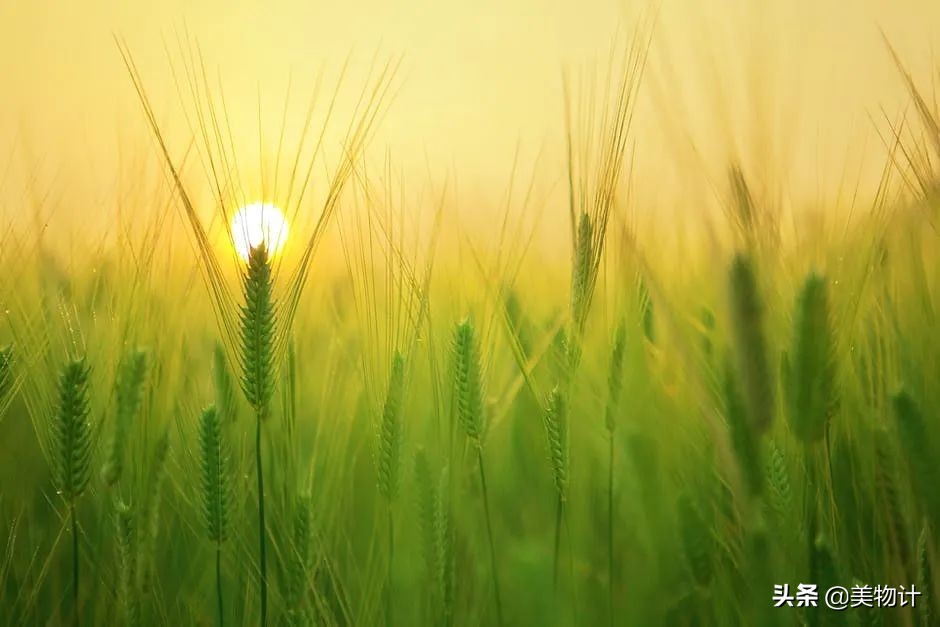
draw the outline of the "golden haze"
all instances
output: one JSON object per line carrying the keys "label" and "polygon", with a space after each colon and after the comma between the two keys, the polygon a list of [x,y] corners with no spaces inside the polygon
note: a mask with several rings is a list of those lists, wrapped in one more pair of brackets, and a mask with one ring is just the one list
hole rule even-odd
{"label": "golden haze", "polygon": [[[100,0],[77,1],[0,2],[0,76],[4,77],[0,134],[0,201],[7,220],[25,214],[23,207],[39,205],[53,227],[79,230],[92,239],[107,232],[116,198],[141,171],[158,172],[152,143],[113,36],[124,39],[137,61],[160,120],[180,155],[188,137],[165,46],[179,68],[176,41],[188,33],[199,45],[212,74],[217,70],[236,129],[252,149],[241,167],[257,162],[258,105],[264,137],[276,137],[289,76],[300,111],[319,67],[334,79],[347,55],[353,53],[346,88],[353,96],[362,84],[374,51],[403,56],[398,93],[371,146],[379,161],[386,150],[405,177],[417,186],[452,175],[463,212],[471,213],[498,201],[507,183],[518,146],[523,178],[535,168],[540,185],[553,191],[548,231],[564,226],[562,66],[576,70],[605,59],[613,36],[624,40],[648,4],[599,0],[561,3],[538,0],[307,2],[124,2]],[[793,205],[835,202],[835,190],[845,178],[873,185],[885,160],[873,127],[882,120],[881,108],[895,116],[908,100],[881,38],[882,28],[919,80],[929,80],[931,47],[939,43],[940,4],[926,0],[767,0],[663,0],[635,124],[637,211],[682,218],[692,198],[708,198],[733,157],[785,190]]]}

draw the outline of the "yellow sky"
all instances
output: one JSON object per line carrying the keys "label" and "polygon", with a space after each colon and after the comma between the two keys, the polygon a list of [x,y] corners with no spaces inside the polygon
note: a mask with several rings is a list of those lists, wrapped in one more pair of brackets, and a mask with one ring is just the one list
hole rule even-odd
{"label": "yellow sky", "polygon": [[[278,127],[288,74],[292,76],[297,95],[308,92],[314,71],[323,64],[333,73],[354,49],[348,85],[355,92],[373,51],[403,55],[400,88],[375,142],[408,172],[420,173],[426,163],[458,171],[464,190],[502,189],[517,144],[528,163],[544,148],[543,179],[551,180],[560,173],[562,125],[561,67],[603,59],[616,30],[629,31],[646,2],[606,0],[474,0],[266,1],[176,0],[130,2],[115,0],[0,0],[0,168],[15,154],[0,197],[7,212],[19,196],[23,178],[32,173],[61,198],[80,199],[57,210],[73,216],[117,186],[117,162],[131,150],[152,151],[131,86],[111,35],[121,36],[134,54],[164,126],[185,136],[164,46],[185,29],[198,41],[209,67],[221,74],[230,108],[248,136],[256,133],[259,89],[267,134]],[[919,76],[926,76],[932,47],[940,41],[940,4],[931,0],[663,0],[636,125],[637,167],[644,197],[672,205],[696,190],[702,170],[720,172],[734,153],[748,162],[788,171],[794,186],[813,196],[817,179],[831,179],[847,161],[854,168],[863,152],[872,156],[871,170],[880,166],[881,153],[871,135],[870,114],[899,111],[905,96],[878,33],[882,27]]]}

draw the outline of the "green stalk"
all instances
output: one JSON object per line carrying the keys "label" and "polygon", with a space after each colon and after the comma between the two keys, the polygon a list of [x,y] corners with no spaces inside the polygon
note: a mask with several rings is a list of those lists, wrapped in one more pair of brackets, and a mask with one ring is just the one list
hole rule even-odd
{"label": "green stalk", "polygon": [[547,410],[544,415],[544,420],[554,481],[557,495],[557,506],[555,526],[554,563],[554,583],[557,590],[559,561],[562,526],[564,519],[564,505],[566,497],[568,477],[568,442],[566,400],[560,388],[556,386],[549,395]]}
{"label": "green stalk", "polygon": [[80,624],[79,613],[79,576],[80,572],[79,561],[80,556],[79,551],[78,528],[74,500],[69,505],[69,514],[71,523],[72,539],[72,547],[73,561],[72,565],[73,585],[73,623],[76,627]]}
{"label": "green stalk", "polygon": [[274,349],[276,329],[276,310],[273,294],[272,268],[265,245],[261,244],[250,251],[247,269],[242,277],[244,301],[241,312],[242,388],[248,402],[255,412],[256,422],[255,454],[258,495],[260,594],[260,625],[265,627],[267,619],[267,573],[265,507],[262,450],[262,422],[268,415],[274,384]]}
{"label": "green stalk", "polygon": [[256,437],[255,441],[256,455],[256,470],[258,495],[259,529],[259,553],[261,612],[261,623],[262,627],[266,626],[267,608],[267,585],[266,562],[266,546],[265,505],[263,471],[261,428],[262,422],[261,415],[258,415],[256,422]]}
{"label": "green stalk", "polygon": [[390,501],[387,505],[388,561],[387,565],[386,584],[384,594],[385,600],[386,624],[390,626],[393,622],[392,617],[392,595],[393,575],[394,553],[394,528],[391,504]]}
{"label": "green stalk", "polygon": [[564,515],[564,502],[561,496],[559,495],[556,502],[556,510],[555,529],[554,542],[553,565],[553,583],[556,593],[558,589],[560,551],[561,541],[561,532]]}
{"label": "green stalk", "polygon": [[499,624],[503,625],[503,617],[497,570],[495,546],[492,529],[489,501],[482,456],[485,432],[484,407],[484,380],[479,347],[472,321],[467,318],[455,326],[453,338],[454,366],[455,377],[454,388],[458,422],[462,427],[469,441],[477,450],[482,493],[491,558],[491,569]]}
{"label": "green stalk", "polygon": [[224,614],[221,567],[221,544],[216,544],[216,551],[215,567],[216,571],[216,591],[217,601],[218,623],[220,627],[224,627]]}
{"label": "green stalk", "polygon": [[[609,439],[607,495],[608,533],[607,541],[608,547],[608,609],[610,626],[614,621],[614,533],[613,528],[614,490],[613,486],[614,476],[614,458],[615,454],[614,433],[616,425],[616,415],[622,388],[623,367],[626,339],[626,329],[625,324],[622,319],[615,333],[608,374],[608,401],[605,414],[605,421]],[[652,331],[647,336],[652,342]]]}
{"label": "green stalk", "polygon": [[485,514],[487,531],[491,560],[491,566],[492,582],[494,589],[497,613],[498,624],[503,625],[503,615],[497,566],[496,554],[494,538],[491,521],[489,501],[487,486],[483,463],[482,448],[478,448],[478,463]]}

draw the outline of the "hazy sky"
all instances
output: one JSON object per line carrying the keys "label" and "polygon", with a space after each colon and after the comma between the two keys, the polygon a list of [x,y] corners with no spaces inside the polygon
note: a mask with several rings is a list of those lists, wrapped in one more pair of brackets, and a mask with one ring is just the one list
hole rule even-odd
{"label": "hazy sky", "polygon": [[[561,68],[604,59],[613,35],[630,31],[646,2],[603,0],[473,0],[266,1],[176,0],[129,2],[122,0],[0,0],[0,169],[11,154],[19,165],[9,169],[1,196],[9,212],[11,194],[29,171],[70,198],[103,199],[116,184],[118,151],[152,151],[132,88],[112,37],[121,36],[134,54],[164,126],[185,136],[164,42],[174,43],[184,28],[199,43],[209,68],[220,73],[233,117],[248,136],[256,134],[259,91],[266,133],[278,127],[288,74],[292,76],[296,96],[309,92],[315,70],[323,65],[333,76],[351,50],[355,51],[347,85],[355,93],[373,51],[403,55],[400,88],[375,143],[410,171],[420,171],[426,160],[442,170],[452,165],[467,188],[492,189],[505,183],[516,144],[528,162],[543,148],[546,180],[559,173],[562,130]],[[792,170],[792,177],[804,189],[866,152],[881,159],[877,143],[869,135],[880,106],[896,113],[906,100],[879,33],[882,28],[919,76],[927,77],[932,47],[940,41],[940,3],[930,0],[663,0],[636,123],[637,169],[665,189],[693,177],[697,162],[720,172],[731,155]]]}

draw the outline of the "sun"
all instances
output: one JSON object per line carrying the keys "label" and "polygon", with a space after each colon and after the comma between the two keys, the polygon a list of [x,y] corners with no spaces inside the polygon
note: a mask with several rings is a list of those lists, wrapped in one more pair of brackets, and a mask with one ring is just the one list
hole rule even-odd
{"label": "sun", "polygon": [[281,210],[271,203],[256,202],[241,207],[233,217],[231,230],[233,243],[237,253],[243,259],[248,261],[250,250],[264,243],[270,256],[276,255],[285,245],[288,235],[288,227],[287,222]]}

